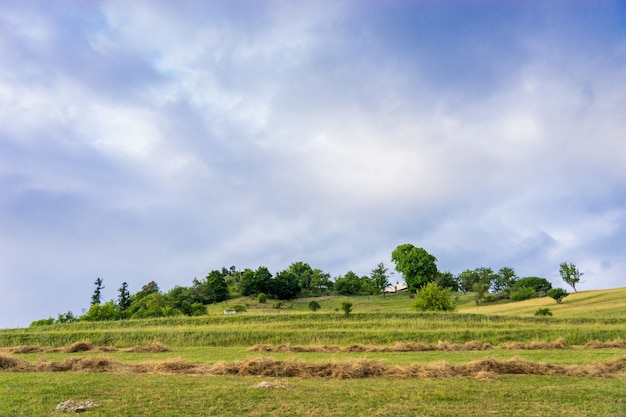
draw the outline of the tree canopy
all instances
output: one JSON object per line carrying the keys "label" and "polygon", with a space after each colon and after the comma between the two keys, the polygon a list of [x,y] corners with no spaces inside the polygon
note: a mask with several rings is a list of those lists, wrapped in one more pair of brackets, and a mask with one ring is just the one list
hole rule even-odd
{"label": "tree canopy", "polygon": [[392,253],[392,260],[396,266],[396,270],[403,275],[409,289],[413,293],[425,286],[428,283],[436,280],[438,273],[436,264],[437,258],[422,248],[417,247],[408,243],[398,246]]}

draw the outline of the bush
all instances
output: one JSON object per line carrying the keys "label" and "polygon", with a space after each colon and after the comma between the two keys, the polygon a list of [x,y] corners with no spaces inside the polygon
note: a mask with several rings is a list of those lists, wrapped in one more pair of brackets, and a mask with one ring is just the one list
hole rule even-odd
{"label": "bush", "polygon": [[549,297],[554,299],[557,303],[557,304],[561,304],[562,300],[569,295],[566,290],[565,290],[561,288],[553,288],[555,289],[551,289],[546,293]]}
{"label": "bush", "polygon": [[513,301],[521,301],[529,299],[534,297],[535,295],[535,291],[533,288],[529,287],[520,287],[513,291],[510,295],[510,299]]}
{"label": "bush", "polygon": [[321,306],[317,301],[313,300],[308,303],[308,308],[312,311],[314,312],[320,309],[321,307]]}
{"label": "bush", "polygon": [[540,308],[533,314],[536,316],[551,316],[553,315],[551,311],[547,308]]}
{"label": "bush", "polygon": [[417,292],[415,307],[422,311],[453,311],[456,309],[456,305],[451,297],[448,289],[442,288],[434,282],[430,282]]}
{"label": "bush", "polygon": [[351,313],[353,304],[350,302],[342,302],[341,307],[341,309],[347,317],[350,313]]}
{"label": "bush", "polygon": [[50,325],[54,324],[54,318],[50,317],[48,317],[50,318],[37,320],[32,322],[29,327],[34,327],[41,326]]}
{"label": "bush", "polygon": [[233,306],[229,308],[229,310],[234,311],[235,311],[238,313],[245,312],[247,311],[247,307],[245,305],[237,304],[238,305],[233,305]]}
{"label": "bush", "polygon": [[537,293],[545,293],[553,287],[550,282],[544,278],[534,277],[526,277],[520,279],[515,282],[514,287],[514,291],[518,291],[523,287],[531,288]]}
{"label": "bush", "polygon": [[265,304],[267,300],[267,295],[264,293],[259,293],[257,297],[258,302],[262,304]]}

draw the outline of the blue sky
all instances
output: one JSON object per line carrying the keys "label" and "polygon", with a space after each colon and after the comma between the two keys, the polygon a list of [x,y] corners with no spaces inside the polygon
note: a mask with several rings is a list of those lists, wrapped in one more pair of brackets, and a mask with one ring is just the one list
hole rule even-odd
{"label": "blue sky", "polygon": [[456,273],[478,267],[513,267],[520,276],[543,276],[559,286],[558,265],[564,261],[575,263],[584,273],[581,290],[626,286],[626,29],[626,7],[622,1],[353,1],[92,1],[3,1],[0,13],[0,327],[26,326],[33,320],[88,308],[96,277],[104,279],[104,299],[113,299],[124,280],[134,293],[152,279],[164,290],[191,282],[222,266],[255,269],[262,264],[275,272],[300,259],[339,277],[349,270],[366,275],[381,261],[391,266],[390,253],[398,244],[413,243],[437,256],[439,269]]}

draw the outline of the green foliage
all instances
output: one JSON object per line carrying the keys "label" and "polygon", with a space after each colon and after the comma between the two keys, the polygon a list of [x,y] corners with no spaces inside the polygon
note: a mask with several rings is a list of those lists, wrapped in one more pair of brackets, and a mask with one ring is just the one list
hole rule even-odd
{"label": "green foliage", "polygon": [[362,286],[362,282],[360,278],[352,271],[348,271],[344,277],[340,277],[335,280],[334,286],[334,290],[338,293],[342,295],[354,295],[360,293]]}
{"label": "green foliage", "polygon": [[99,276],[94,283],[95,286],[96,284],[96,289],[95,289],[91,299],[91,305],[100,304],[101,298],[101,290],[106,287],[102,286],[103,282],[103,281]]}
{"label": "green foliage", "polygon": [[384,291],[390,284],[388,274],[387,275],[388,269],[381,261],[376,268],[372,270],[369,278],[372,286],[378,294],[386,295]]}
{"label": "green foliage", "polygon": [[540,308],[533,314],[536,316],[551,316],[554,314],[547,308]]}
{"label": "green foliage", "polygon": [[557,303],[557,304],[561,304],[563,299],[569,295],[567,291],[565,289],[559,288],[554,288],[549,290],[548,290],[547,294],[550,298],[554,299]]}
{"label": "green foliage", "polygon": [[130,293],[128,289],[128,284],[124,281],[118,291],[118,305],[120,310],[123,311],[127,310],[130,306],[131,302],[130,297]]}
{"label": "green foliage", "polygon": [[238,313],[246,312],[247,311],[247,307],[245,305],[241,304],[236,304],[228,308],[228,310],[235,311]]}
{"label": "green foliage", "polygon": [[154,281],[150,281],[150,282],[143,286],[141,290],[135,294],[135,300],[139,300],[147,296],[155,293],[159,293],[159,288],[156,282]]}
{"label": "green foliage", "polygon": [[530,287],[526,287],[522,286],[515,289],[510,295],[510,299],[513,301],[521,301],[529,299],[535,297],[536,292],[534,288]]}
{"label": "green foliage", "polygon": [[54,324],[55,320],[54,318],[50,317],[46,319],[41,319],[34,321],[30,323],[29,327],[34,327],[45,326]]}
{"label": "green foliage", "polygon": [[209,273],[206,277],[204,283],[202,283],[202,288],[203,294],[207,304],[215,303],[223,301],[228,299],[229,294],[227,285],[224,276],[221,271],[214,270]]}
{"label": "green foliage", "polygon": [[281,302],[275,302],[277,303],[273,303],[272,308],[277,310],[281,310],[283,306],[283,303]]}
{"label": "green foliage", "polygon": [[352,311],[353,303],[345,301],[341,303],[341,309],[347,317]]}
{"label": "green foliage", "polygon": [[460,288],[459,289],[459,284],[452,272],[447,271],[438,273],[437,278],[435,281],[439,287],[444,288],[449,288],[453,292],[458,292]]}
{"label": "green foliage", "polygon": [[392,252],[392,260],[396,265],[396,270],[402,274],[410,292],[414,293],[428,283],[434,281],[437,277],[438,272],[436,264],[437,259],[423,248],[419,248],[407,243],[399,246]]}
{"label": "green foliage", "polygon": [[560,264],[560,268],[559,272],[563,281],[565,282],[573,288],[575,292],[577,292],[576,285],[580,283],[580,279],[583,274],[578,269],[575,264],[564,262]]}
{"label": "green foliage", "polygon": [[547,279],[543,278],[535,277],[526,277],[520,279],[515,282],[513,289],[514,291],[518,291],[521,288],[533,288],[534,292],[541,296],[546,294],[552,287],[551,283]]}
{"label": "green foliage", "polygon": [[293,263],[289,266],[288,270],[294,277],[298,285],[301,290],[312,290],[312,284],[313,270],[309,264],[301,261],[298,261]]}
{"label": "green foliage", "polygon": [[308,307],[311,311],[315,312],[321,308],[321,306],[317,301],[313,300],[308,303]]}
{"label": "green foliage", "polygon": [[264,293],[259,293],[257,297],[257,301],[262,304],[265,304],[267,301],[267,295]]}
{"label": "green foliage", "polygon": [[271,290],[270,295],[275,298],[281,300],[290,300],[294,298],[299,294],[301,290],[297,276],[292,272],[287,269],[276,274],[271,284]]}
{"label": "green foliage", "polygon": [[58,314],[56,322],[59,323],[71,323],[76,321],[79,319],[70,311],[67,312]]}
{"label": "green foliage", "polygon": [[416,301],[415,306],[418,310],[425,311],[453,311],[457,308],[448,289],[441,288],[437,283],[433,282],[427,284],[418,291],[416,295]]}
{"label": "green foliage", "polygon": [[514,287],[515,283],[518,279],[515,272],[513,268],[507,267],[502,267],[495,276],[492,284],[492,288],[495,293],[510,291]]}
{"label": "green foliage", "polygon": [[81,315],[81,320],[90,321],[116,320],[120,319],[120,312],[118,306],[113,301],[109,301],[101,305],[98,303],[91,305],[90,309],[82,316]]}

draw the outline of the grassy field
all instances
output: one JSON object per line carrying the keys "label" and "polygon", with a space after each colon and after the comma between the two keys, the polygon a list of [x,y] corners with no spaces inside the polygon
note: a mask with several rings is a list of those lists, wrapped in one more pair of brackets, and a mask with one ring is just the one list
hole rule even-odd
{"label": "grassy field", "polygon": [[[476,306],[471,295],[459,296],[457,313],[417,313],[412,307],[413,300],[402,294],[385,297],[350,297],[354,313],[347,317],[337,311],[344,297],[321,300],[322,309],[315,314],[308,311],[306,302],[288,302],[278,310],[245,298],[212,306],[208,316],[92,323],[85,322],[0,331],[0,416],[57,416],[56,405],[67,400],[90,400],[99,406],[85,411],[91,416],[218,416],[366,416],[424,415],[589,416],[626,415],[625,387],[626,377],[626,288],[570,294],[560,306],[548,297],[515,303]],[[248,312],[226,317],[222,311],[236,304],[247,304]],[[555,314],[551,317],[533,317],[535,310],[547,307]],[[262,381],[271,388],[257,388]]]}

